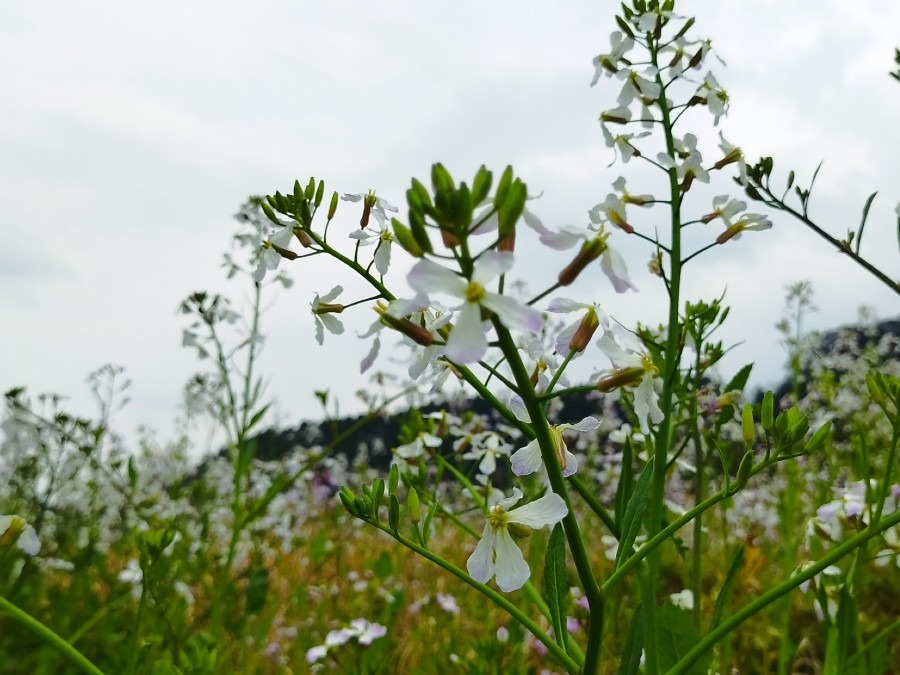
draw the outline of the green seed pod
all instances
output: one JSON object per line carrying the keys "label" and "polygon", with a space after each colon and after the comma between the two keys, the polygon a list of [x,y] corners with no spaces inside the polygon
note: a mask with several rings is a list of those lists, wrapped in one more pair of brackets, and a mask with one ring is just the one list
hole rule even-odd
{"label": "green seed pod", "polygon": [[744,442],[748,445],[752,445],[755,440],[755,426],[752,407],[749,403],[743,407],[742,414],[742,435]]}
{"label": "green seed pod", "polygon": [[282,226],[283,224],[277,216],[271,206],[264,202],[261,202],[261,207],[264,213],[270,221],[277,225]]}
{"label": "green seed pod", "polygon": [[788,434],[790,441],[796,443],[803,439],[809,430],[809,419],[807,416],[803,416],[797,423],[790,427]]}
{"label": "green seed pod", "polygon": [[400,510],[400,505],[397,496],[392,492],[389,499],[389,510],[388,514],[389,518],[389,527],[396,532],[399,528]]}
{"label": "green seed pod", "polygon": [[771,432],[774,427],[774,394],[769,390],[764,396],[761,406],[761,425],[766,432]]}
{"label": "green seed pod", "polygon": [[421,518],[421,508],[418,494],[414,487],[410,487],[409,490],[407,502],[407,507],[409,512],[410,520],[414,523],[420,522]]}
{"label": "green seed pod", "polygon": [[374,505],[375,512],[376,517],[378,514],[378,509],[385,493],[385,483],[383,479],[379,478],[373,482],[373,494],[372,498]]}
{"label": "green seed pod", "polygon": [[866,383],[869,394],[875,404],[883,404],[885,397],[885,393],[880,381],[874,372],[871,371],[866,374]]}
{"label": "green seed pod", "polygon": [[432,171],[431,176],[433,188],[435,193],[442,192],[447,192],[452,193],[455,189],[455,185],[452,177],[448,170],[440,163],[437,163],[432,166]]}
{"label": "green seed pod", "polygon": [[311,177],[306,187],[304,195],[307,200],[313,200],[316,190],[315,178]]}

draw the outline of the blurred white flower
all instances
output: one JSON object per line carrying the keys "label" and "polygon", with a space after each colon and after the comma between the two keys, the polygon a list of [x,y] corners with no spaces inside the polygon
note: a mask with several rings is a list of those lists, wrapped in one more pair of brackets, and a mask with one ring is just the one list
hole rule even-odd
{"label": "blurred white flower", "polygon": [[18,515],[0,515],[0,547],[9,548],[14,545],[21,551],[30,556],[35,556],[39,552],[41,545],[34,528]]}
{"label": "blurred white flower", "polygon": [[311,304],[311,310],[315,319],[316,329],[316,339],[318,344],[322,345],[324,340],[324,328],[328,329],[330,333],[338,335],[344,333],[344,328],[342,323],[334,314],[343,312],[343,305],[332,303],[344,289],[339,285],[333,288],[329,293],[320,297],[317,293]]}

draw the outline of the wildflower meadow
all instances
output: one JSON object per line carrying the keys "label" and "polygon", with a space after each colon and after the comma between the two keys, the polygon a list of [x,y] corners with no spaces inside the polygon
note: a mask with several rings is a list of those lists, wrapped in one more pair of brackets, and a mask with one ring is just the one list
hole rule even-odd
{"label": "wildflower meadow", "polygon": [[[875,194],[860,204],[861,220],[849,228],[814,214],[817,173],[802,177],[770,156],[750,158],[717,128],[729,111],[728,75],[698,17],[683,15],[674,1],[633,0],[614,9],[584,79],[597,93],[598,141],[621,176],[586,203],[584,223],[559,223],[512,166],[484,167],[462,179],[441,163],[411,180],[403,203],[376,188],[358,194],[305,175],[242,204],[222,269],[247,290],[240,298],[195,291],[180,302],[183,347],[197,355],[197,374],[185,373],[182,435],[165,442],[146,429],[133,446],[116,433],[116,413],[127,403],[130,381],[123,368],[106,364],[88,378],[98,412],[89,418],[69,412],[64,398],[20,387],[6,392],[0,451],[0,674],[412,673],[733,674],[887,675],[900,673],[900,320],[861,315],[858,324],[817,335],[804,328],[820,297],[802,280],[787,288],[780,331],[786,365],[782,387],[768,392],[748,387],[754,363],[731,369],[721,363],[731,346],[716,333],[731,315],[725,279],[710,280],[715,300],[686,297],[685,280],[704,276],[706,260],[787,227],[802,228],[832,265],[860,266],[874,287],[887,287],[900,299],[899,269],[874,263],[862,237],[900,244],[900,204],[894,222],[867,222]],[[265,347],[265,309],[273,303],[291,306],[317,341],[362,344],[358,393],[368,412],[344,417],[335,393],[320,389],[321,417],[303,424],[276,424],[258,357]],[[669,302],[653,324],[627,325],[605,310],[610,295],[641,297],[629,270],[646,265]],[[217,439],[221,452],[198,457],[191,437],[199,427]],[[328,278],[303,272],[312,257],[329,264]],[[626,240],[644,247],[638,260],[619,252]],[[344,327],[350,315],[364,318],[364,329]],[[319,358],[298,350],[297,361]]]}

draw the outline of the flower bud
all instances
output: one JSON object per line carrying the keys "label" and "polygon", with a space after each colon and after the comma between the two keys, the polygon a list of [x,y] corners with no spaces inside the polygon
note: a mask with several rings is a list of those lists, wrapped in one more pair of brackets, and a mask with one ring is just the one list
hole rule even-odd
{"label": "flower bud", "polygon": [[25,530],[27,526],[27,522],[21,517],[17,515],[13,515],[9,519],[8,525],[5,531],[0,534],[0,547],[5,548],[10,548],[16,543],[20,536]]}
{"label": "flower bud", "polygon": [[308,248],[314,243],[306,231],[302,229],[297,229],[294,233],[303,248]]}
{"label": "flower bud", "polygon": [[396,494],[392,493],[391,492],[389,500],[388,515],[388,520],[390,528],[396,532],[399,526],[400,512],[400,505]]}
{"label": "flower bud", "polygon": [[740,148],[734,148],[723,158],[714,164],[714,169],[720,170],[729,164],[740,161],[743,157],[743,153]]}
{"label": "flower bud", "polygon": [[339,196],[337,191],[335,191],[332,196],[328,211],[327,218],[329,221],[333,219],[335,215],[338,206],[339,200]]}
{"label": "flower bud", "polygon": [[607,250],[606,237],[598,237],[583,244],[579,252],[568,266],[559,273],[558,279],[558,283],[563,286],[567,286],[574,282],[586,266],[601,256]]}
{"label": "flower bud", "polygon": [[879,380],[873,372],[866,373],[866,383],[869,394],[873,402],[880,405],[885,401],[885,393]]}
{"label": "flower bud", "polygon": [[418,494],[414,487],[410,487],[409,490],[407,502],[407,507],[409,512],[410,520],[414,523],[420,522],[421,518],[421,508]]}
{"label": "flower bud", "polygon": [[344,309],[344,305],[337,303],[319,303],[318,306],[313,309],[313,313],[319,315],[331,313],[342,313]]}
{"label": "flower bud", "polygon": [[771,391],[767,391],[763,398],[761,406],[761,425],[766,432],[772,432],[774,425],[774,395]]}
{"label": "flower bud", "polygon": [[297,253],[279,246],[267,241],[263,243],[263,248],[271,248],[278,252],[280,256],[284,258],[289,260],[293,260],[299,257]]}
{"label": "flower bud", "polygon": [[509,234],[498,242],[497,250],[503,252],[515,252],[516,232],[514,228]]}
{"label": "flower bud", "polygon": [[342,487],[338,494],[340,501],[351,516],[358,517],[359,513],[355,505],[356,498],[353,492],[348,487]]}
{"label": "flower bud", "polygon": [[716,242],[721,245],[742,232],[745,228],[745,223],[741,222],[733,224],[729,227],[716,238]]}
{"label": "flower bud", "polygon": [[742,414],[742,435],[744,442],[748,445],[752,445],[755,439],[755,425],[753,415],[752,406],[748,403],[743,407]]}
{"label": "flower bud", "polygon": [[826,444],[830,437],[832,425],[831,421],[827,421],[821,426],[820,426],[805,445],[804,452],[809,453],[820,450]]}
{"label": "flower bud", "polygon": [[434,337],[431,332],[422,326],[413,322],[408,319],[395,317],[391,315],[382,307],[376,307],[376,311],[380,313],[382,323],[389,327],[402,333],[418,344],[425,347],[431,346],[434,342]]}
{"label": "flower bud", "polygon": [[395,238],[399,245],[406,251],[416,258],[420,258],[424,256],[424,252],[409,229],[396,219],[392,219],[392,225]]}
{"label": "flower bud", "polygon": [[599,320],[596,312],[594,308],[590,307],[572,337],[569,347],[570,351],[583,352],[589,344],[599,325]]}
{"label": "flower bud", "polygon": [[638,384],[646,372],[644,368],[638,367],[631,367],[617,370],[610,374],[601,377],[596,386],[598,390],[604,393],[608,393],[624,386]]}
{"label": "flower bud", "polygon": [[392,464],[389,475],[388,486],[388,491],[391,496],[395,494],[399,484],[400,475],[399,474],[399,466],[396,464]]}

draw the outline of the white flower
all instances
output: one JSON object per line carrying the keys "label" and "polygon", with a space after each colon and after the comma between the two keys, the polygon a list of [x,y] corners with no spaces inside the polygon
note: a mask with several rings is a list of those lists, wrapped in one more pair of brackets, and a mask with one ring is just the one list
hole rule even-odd
{"label": "white flower", "polygon": [[711,72],[709,72],[700,86],[697,91],[697,95],[706,99],[707,105],[710,111],[714,116],[714,125],[717,125],[721,116],[727,114],[729,99],[727,92],[721,87]]}
{"label": "white flower", "polygon": [[731,239],[739,239],[742,233],[747,230],[756,231],[762,231],[772,228],[772,222],[765,216],[761,214],[747,213],[736,223],[727,227],[717,238],[717,243],[722,244]]}
{"label": "white flower", "polygon": [[399,209],[382,198],[376,196],[372,190],[367,193],[345,194],[340,198],[344,201],[356,202],[363,201],[364,208],[363,215],[360,222],[362,228],[368,225],[369,215],[374,216],[379,224],[384,227],[388,221],[387,212],[397,213]]}
{"label": "white flower", "polygon": [[657,157],[660,164],[668,169],[675,168],[677,176],[680,181],[690,181],[695,179],[705,183],[709,183],[709,175],[702,165],[702,154],[696,149],[697,138],[694,134],[688,133],[683,140],[675,139],[674,146],[676,153],[681,160],[681,164],[666,153],[659,153]]}
{"label": "white flower", "polygon": [[316,327],[316,337],[318,344],[322,345],[324,340],[324,328],[328,329],[330,333],[338,335],[344,333],[344,328],[342,322],[332,315],[343,311],[343,305],[332,303],[344,289],[339,285],[333,288],[330,292],[323,296],[316,294],[311,306],[311,310],[314,316]]}
{"label": "white flower", "polygon": [[508,252],[487,251],[476,261],[471,279],[467,280],[454,272],[428,259],[421,260],[413,267],[408,276],[410,286],[421,293],[442,292],[463,300],[463,304],[458,306],[457,322],[451,331],[445,347],[445,355],[451,360],[461,364],[477,362],[486,354],[488,343],[481,319],[482,307],[495,313],[499,319],[507,328],[524,330],[536,333],[541,330],[543,319],[540,312],[524,305],[513,298],[485,290],[485,285],[493,279],[509,271],[513,264],[513,254]]}
{"label": "white flower", "polygon": [[692,589],[685,589],[676,593],[670,594],[669,598],[674,606],[690,611],[694,609],[694,595]]}
{"label": "white flower", "polygon": [[[556,455],[565,476],[574,474],[578,467],[577,458],[568,449],[562,434],[569,430],[583,433],[596,430],[600,427],[600,421],[593,417],[586,417],[576,424],[550,425],[550,432]],[[510,458],[513,473],[520,476],[532,474],[541,468],[543,461],[538,441],[535,439],[525,446],[516,451]]]}
{"label": "white flower", "polygon": [[461,458],[465,460],[479,461],[478,472],[488,476],[493,475],[497,466],[496,461],[498,457],[508,455],[511,446],[503,441],[499,434],[492,432],[480,432],[468,439],[471,444],[470,448]]}
{"label": "white flower", "polygon": [[609,53],[596,56],[593,61],[596,70],[590,86],[594,86],[599,80],[601,76],[611,75],[617,73],[619,69],[618,65],[623,56],[634,46],[634,40],[631,38],[624,38],[622,32],[616,31],[610,35],[611,49]]}
{"label": "white flower", "polygon": [[539,499],[512,510],[507,510],[522,498],[523,494],[518,488],[514,488],[512,496],[501,500],[492,506],[480,540],[467,562],[468,573],[477,581],[486,583],[495,575],[498,587],[505,592],[515,591],[523,586],[530,576],[530,570],[521,551],[509,531],[509,525],[517,525],[525,528],[536,529],[555,524],[567,515],[568,509],[563,499],[551,491]]}
{"label": "white flower", "polygon": [[637,337],[614,324],[600,338],[598,346],[608,357],[618,372],[607,377],[614,378],[618,375],[629,376],[633,379],[625,384],[633,384],[635,380],[639,380],[634,393],[634,403],[635,413],[639,420],[641,433],[649,434],[649,423],[658,424],[663,420],[663,414],[658,405],[658,395],[656,388],[659,374],[651,355]]}
{"label": "white flower", "polygon": [[379,222],[379,230],[376,232],[372,232],[367,229],[361,229],[353,231],[349,236],[359,241],[361,245],[365,246],[378,243],[374,255],[374,263],[377,270],[381,276],[386,275],[389,268],[391,256],[391,245],[393,241],[393,234],[389,226],[383,222]]}
{"label": "white flower", "polygon": [[278,251],[275,246],[282,249],[288,249],[293,237],[293,226],[286,223],[283,227],[275,231],[262,245],[262,249],[259,254],[258,265],[253,276],[254,280],[258,283],[263,280],[267,272],[275,270],[278,266],[283,256]]}
{"label": "white flower", "polygon": [[[609,322],[598,303],[582,303],[566,298],[554,298],[546,310],[553,313],[568,313],[585,310],[583,317],[565,327],[557,336],[555,343],[555,347],[558,354],[567,356],[573,348],[573,341],[579,328],[583,326],[585,340],[579,339],[585,346],[593,336],[593,332],[589,329],[594,325],[594,330],[601,327],[605,329]],[[576,356],[580,355],[583,348],[579,343],[576,350]]]}
{"label": "white flower", "polygon": [[727,195],[721,195],[713,198],[713,211],[702,218],[702,222],[706,224],[717,218],[721,218],[728,227],[732,224],[732,220],[737,214],[746,209],[746,203],[740,200],[732,199]]}
{"label": "white flower", "polygon": [[[631,143],[632,139],[641,138],[648,136],[650,132],[644,132],[637,134],[629,133],[614,135],[610,132],[605,124],[601,124],[601,127],[607,147],[614,148],[617,154],[621,154],[623,163],[627,163],[634,156],[640,156],[638,149]],[[610,164],[610,166],[615,162],[616,156]]]}
{"label": "white flower", "polygon": [[733,145],[726,140],[721,132],[719,132],[720,141],[719,146],[724,155],[722,160],[716,163],[715,168],[720,169],[730,163],[736,162],[738,166],[739,177],[739,184],[746,185],[748,181],[747,165],[741,148]]}
{"label": "white flower", "polygon": [[35,556],[39,552],[41,545],[34,528],[18,515],[0,515],[0,547],[6,548],[15,545],[21,551],[30,556]]}
{"label": "white flower", "polygon": [[660,96],[661,89],[660,85],[648,78],[655,78],[658,73],[655,69],[649,68],[642,74],[632,70],[622,70],[617,73],[617,77],[626,80],[617,100],[618,104],[623,107],[628,107],[636,99],[643,102],[655,100]]}

